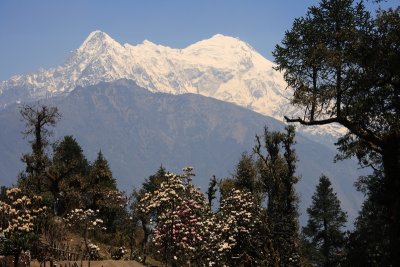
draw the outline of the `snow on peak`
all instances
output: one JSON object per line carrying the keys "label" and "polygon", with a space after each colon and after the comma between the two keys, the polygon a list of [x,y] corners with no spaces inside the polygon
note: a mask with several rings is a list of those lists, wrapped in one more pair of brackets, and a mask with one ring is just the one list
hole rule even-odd
{"label": "snow on peak", "polygon": [[291,94],[290,90],[285,90],[286,84],[281,74],[273,69],[274,64],[266,59],[245,42],[233,37],[217,34],[208,39],[197,42],[183,49],[175,49],[153,43],[147,40],[137,45],[124,44],[123,46],[104,32],[98,30],[91,33],[77,50],[68,58],[64,64],[58,67],[23,76],[15,76],[8,80],[0,83],[0,107],[5,106],[18,100],[24,101],[21,97],[21,88],[26,91],[26,100],[38,99],[55,95],[61,95],[72,91],[77,86],[84,86],[124,79],[134,80],[137,84],[154,92],[158,91],[172,94],[193,93],[199,94],[240,105],[265,115],[271,116],[282,121],[284,116],[294,112],[288,100]]}
{"label": "snow on peak", "polygon": [[243,49],[250,49],[251,51],[251,47],[244,42],[242,41],[238,38],[227,36],[221,34],[217,34],[208,39],[202,40],[191,45],[186,48],[188,50],[197,50],[202,49],[215,50],[230,49],[228,50]]}
{"label": "snow on peak", "polygon": [[146,39],[142,42],[142,45],[152,46],[156,46],[156,44]]}
{"label": "snow on peak", "polygon": [[122,48],[121,44],[116,41],[107,34],[101,31],[97,30],[89,34],[89,35],[79,48],[76,50],[78,54],[79,53],[87,54],[92,55],[106,52],[108,50],[122,49]]}
{"label": "snow on peak", "polygon": [[204,40],[203,41],[203,42],[207,42],[212,43],[210,42],[221,43],[233,43],[242,42],[238,37],[234,37],[228,36],[221,34],[216,34],[211,37],[211,38]]}
{"label": "snow on peak", "polygon": [[86,39],[78,49],[78,51],[82,51],[95,49],[99,49],[99,47],[108,46],[120,46],[120,44],[113,39],[107,34],[99,30],[96,30],[89,34],[89,35]]}
{"label": "snow on peak", "polygon": [[94,39],[98,39],[111,38],[108,34],[100,30],[96,30],[92,32],[91,32],[84,42],[84,43],[90,40]]}

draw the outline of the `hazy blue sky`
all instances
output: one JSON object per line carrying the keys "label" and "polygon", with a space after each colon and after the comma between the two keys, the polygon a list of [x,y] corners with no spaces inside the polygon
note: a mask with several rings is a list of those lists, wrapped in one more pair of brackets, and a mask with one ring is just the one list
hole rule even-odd
{"label": "hazy blue sky", "polygon": [[272,60],[271,53],[276,43],[280,42],[285,31],[290,28],[294,18],[304,15],[308,7],[317,4],[318,0],[254,0],[250,1],[240,0],[135,0],[120,0],[116,1],[94,0],[68,0],[64,1],[46,0],[31,1],[13,0],[0,0],[0,80],[5,80],[15,74],[23,74],[35,71],[41,67],[46,68],[61,65],[70,52],[78,47],[93,30],[102,30],[121,43],[139,44],[146,39],[158,44],[166,45],[175,48],[183,48],[190,44],[200,40],[208,38],[217,33],[237,37],[247,42],[267,58]]}

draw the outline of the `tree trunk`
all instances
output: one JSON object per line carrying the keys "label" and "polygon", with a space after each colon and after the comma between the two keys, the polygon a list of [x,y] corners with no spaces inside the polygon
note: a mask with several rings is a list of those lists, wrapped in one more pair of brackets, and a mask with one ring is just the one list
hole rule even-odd
{"label": "tree trunk", "polygon": [[145,218],[141,218],[142,229],[143,231],[144,236],[142,244],[142,252],[144,257],[143,262],[144,263],[146,262],[147,254],[146,245],[150,234],[150,230],[147,227],[147,222]]}
{"label": "tree trunk", "polygon": [[[324,260],[323,266],[326,267],[330,267],[329,250],[328,231],[327,220],[325,217],[323,220],[323,233],[322,237],[323,241],[322,248],[322,252],[325,259]],[[325,210],[328,207],[324,207]]]}
{"label": "tree trunk", "polygon": [[384,205],[387,206],[389,212],[388,216],[389,224],[391,259],[392,266],[399,266],[400,262],[400,138],[394,138],[384,146],[382,156],[385,174],[384,183],[384,190],[383,194],[384,198]]}
{"label": "tree trunk", "polygon": [[15,253],[14,256],[14,267],[18,267],[19,262],[20,252],[19,251]]}

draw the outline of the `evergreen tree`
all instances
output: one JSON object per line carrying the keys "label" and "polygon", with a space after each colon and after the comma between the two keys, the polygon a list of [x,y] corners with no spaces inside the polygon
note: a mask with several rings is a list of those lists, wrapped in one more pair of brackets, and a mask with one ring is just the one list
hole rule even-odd
{"label": "evergreen tree", "polygon": [[23,133],[25,138],[32,136],[33,137],[29,142],[32,148],[32,152],[23,155],[22,160],[26,165],[25,173],[21,173],[18,184],[21,189],[29,194],[42,194],[48,190],[46,171],[50,164],[49,158],[46,152],[46,149],[49,144],[48,138],[53,134],[47,127],[54,127],[60,118],[61,116],[58,111],[57,107],[52,107],[43,105],[41,106],[25,105],[21,108],[20,113],[26,125],[26,129]]}
{"label": "evergreen tree", "polygon": [[250,192],[253,193],[256,189],[257,171],[256,171],[252,157],[247,154],[248,153],[243,153],[236,167],[233,177],[235,180],[235,187],[238,189],[245,189]]}
{"label": "evergreen tree", "polygon": [[161,165],[155,174],[150,176],[147,178],[145,180],[142,185],[142,193],[148,193],[153,192],[159,188],[162,182],[164,182],[166,179],[166,175],[167,173],[165,168]]}
{"label": "evergreen tree", "polygon": [[61,215],[66,211],[71,210],[74,208],[79,208],[82,204],[81,196],[82,182],[89,173],[89,164],[83,153],[82,149],[73,136],[65,136],[63,140],[53,145],[53,154],[52,163],[48,173],[48,176],[50,180],[50,189],[56,202],[55,210],[57,215]]}
{"label": "evergreen tree", "polygon": [[328,177],[322,175],[316,188],[316,190],[312,198],[312,204],[307,210],[309,217],[307,226],[303,228],[303,232],[310,242],[315,253],[311,254],[312,261],[316,263],[319,266],[329,267],[334,266],[339,266],[341,260],[344,256],[343,248],[345,240],[345,235],[340,229],[345,226],[347,214],[341,210],[340,203],[331,186],[331,183]]}
{"label": "evergreen tree", "polygon": [[110,233],[115,231],[116,214],[123,208],[124,203],[122,194],[117,190],[116,181],[109,166],[108,162],[104,157],[101,151],[99,151],[96,159],[90,168],[88,177],[84,179],[83,184],[84,199],[86,208],[88,208],[96,211],[99,210],[99,215],[101,219],[103,219],[105,226]]}
{"label": "evergreen tree", "polygon": [[[311,7],[305,17],[295,20],[293,28],[286,33],[281,45],[277,46],[274,53],[278,70],[284,71],[284,77],[290,87],[294,89],[293,104],[304,110],[304,117],[292,118],[285,117],[288,122],[298,122],[304,125],[319,125],[339,123],[350,131],[338,141],[338,145],[345,156],[355,155],[365,159],[376,153],[382,158],[384,173],[382,198],[378,201],[386,207],[388,223],[390,230],[390,248],[393,267],[400,262],[400,184],[399,180],[400,166],[400,97],[400,74],[398,64],[400,56],[400,7],[379,11],[374,19],[365,9],[362,2],[356,3],[352,0],[321,0],[319,6]],[[303,48],[309,45],[310,49]]]}
{"label": "evergreen tree", "polygon": [[90,167],[89,175],[86,179],[85,183],[85,190],[89,193],[88,206],[89,208],[96,209],[98,203],[97,202],[101,196],[103,189],[112,190],[116,190],[116,181],[109,166],[108,161],[104,158],[103,154],[100,149],[97,155],[97,157],[93,164]]}
{"label": "evergreen tree", "polygon": [[262,182],[260,181],[259,172],[257,164],[254,160],[253,156],[246,153],[242,153],[240,160],[236,166],[235,171],[232,178],[234,182],[234,187],[241,190],[248,191],[252,194],[256,202],[260,207],[262,200]]}
{"label": "evergreen tree", "polygon": [[72,135],[68,135],[63,138],[61,142],[54,144],[53,149],[53,163],[59,167],[58,170],[64,177],[69,177],[78,174],[87,175],[89,171],[89,163],[86,158],[80,145]]}
{"label": "evergreen tree", "polygon": [[[299,178],[295,176],[296,164],[296,156],[293,148],[295,133],[295,128],[292,126],[287,126],[286,133],[278,132],[270,132],[266,127],[263,138],[257,136],[257,143],[253,151],[259,156],[261,169],[260,173],[263,186],[263,190],[266,194],[267,209],[266,224],[269,232],[264,234],[271,237],[272,245],[269,250],[272,266],[301,266],[300,251],[300,245],[298,219],[298,199],[294,187]],[[280,152],[283,148],[283,153]]]}
{"label": "evergreen tree", "polygon": [[[108,162],[104,157],[101,151],[99,151],[96,159],[92,165],[90,169],[89,176],[89,183],[93,189],[93,186],[97,188],[104,189],[108,189],[115,190],[116,188],[116,181],[109,166]],[[95,204],[95,200],[93,200],[94,206]]]}
{"label": "evergreen tree", "polygon": [[362,206],[362,208],[355,222],[355,229],[350,233],[347,248],[347,266],[390,266],[390,248],[389,244],[390,236],[388,221],[386,217],[388,213],[387,208],[376,200],[381,198],[382,190],[382,185],[383,175],[382,171],[379,167],[370,175],[361,177],[357,183],[358,190],[365,194],[366,198]]}

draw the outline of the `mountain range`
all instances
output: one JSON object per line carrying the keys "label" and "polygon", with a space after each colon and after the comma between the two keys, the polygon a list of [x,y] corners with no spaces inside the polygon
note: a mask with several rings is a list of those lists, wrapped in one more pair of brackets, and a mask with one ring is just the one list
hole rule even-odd
{"label": "mountain range", "polygon": [[[282,121],[284,116],[301,115],[289,102],[292,92],[286,85],[282,73],[274,70],[275,65],[257,52],[248,44],[239,39],[219,34],[215,35],[209,39],[197,42],[183,49],[177,49],[155,44],[146,40],[142,43],[137,45],[126,44],[122,45],[103,32],[94,30],[87,38],[79,48],[75,50],[63,64],[57,67],[26,75],[15,75],[8,80],[0,82],[0,106],[4,107],[12,103],[23,102],[67,94],[79,86],[93,85],[102,82],[108,82],[120,79],[132,79],[140,86],[154,92],[161,92],[173,94],[193,93],[214,98],[239,105]],[[337,125],[331,125],[302,128],[301,130],[311,134],[316,138],[332,143],[334,138],[344,133],[344,129]]]}
{"label": "mountain range", "polygon": [[[133,186],[139,186],[144,178],[154,173],[161,164],[171,171],[179,172],[182,167],[189,165],[194,167],[197,174],[196,183],[205,190],[212,175],[222,178],[230,176],[243,151],[252,151],[256,134],[262,134],[264,125],[273,130],[284,129],[283,115],[299,113],[289,103],[291,92],[286,86],[281,74],[273,69],[274,64],[265,59],[248,44],[236,38],[220,35],[199,42],[182,49],[169,48],[146,41],[138,45],[120,44],[103,32],[94,31],[64,63],[58,67],[26,75],[18,75],[0,83],[0,181],[10,185],[23,167],[18,158],[30,148],[20,134],[24,126],[18,111],[20,103],[37,102],[57,106],[63,117],[54,130],[54,141],[65,135],[73,135],[82,146],[89,160],[93,160],[100,148],[108,160],[121,189],[129,192]],[[344,131],[335,125],[323,128],[307,128],[298,134],[296,148],[300,159],[298,172],[302,177],[298,187],[302,201],[300,206],[304,221],[305,209],[309,204],[319,176],[323,173],[330,177],[345,210],[349,211],[350,219],[354,218],[363,198],[354,190],[353,183],[359,174],[355,161],[345,161],[333,165],[333,159],[336,152],[328,142]]]}

